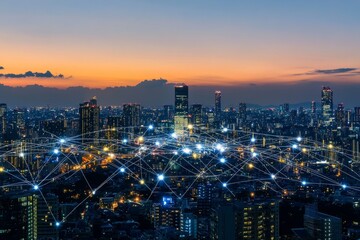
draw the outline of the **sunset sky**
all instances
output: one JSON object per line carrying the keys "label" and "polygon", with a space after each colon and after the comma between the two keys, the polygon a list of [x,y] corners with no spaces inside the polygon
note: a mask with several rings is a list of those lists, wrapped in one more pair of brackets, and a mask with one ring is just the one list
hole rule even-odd
{"label": "sunset sky", "polygon": [[360,1],[356,0],[290,0],[227,0],[222,1],[204,0],[96,0],[2,0],[0,6],[0,65],[5,69],[0,69],[0,74],[23,74],[28,71],[45,73],[48,69],[53,75],[63,74],[63,78],[27,77],[0,77],[0,83],[12,86],[22,86],[32,84],[60,87],[76,86],[99,87],[135,85],[145,79],[164,78],[174,83],[184,82],[190,85],[227,85],[256,83],[289,82],[309,80],[344,81],[348,82],[360,80],[360,27]]}

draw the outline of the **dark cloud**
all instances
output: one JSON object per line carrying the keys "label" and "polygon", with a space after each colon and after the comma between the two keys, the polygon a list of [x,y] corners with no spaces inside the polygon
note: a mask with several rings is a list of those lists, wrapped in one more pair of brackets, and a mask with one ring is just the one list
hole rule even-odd
{"label": "dark cloud", "polygon": [[0,66],[0,70],[3,70],[5,68],[2,66]]}
{"label": "dark cloud", "polygon": [[[200,103],[206,106],[214,107],[214,90],[222,90],[222,100],[223,106],[230,106],[237,107],[240,102],[245,102],[252,106],[258,105],[265,106],[276,106],[285,103],[295,104],[300,103],[306,103],[305,106],[309,107],[312,100],[319,102],[321,97],[321,92],[322,86],[330,86],[334,91],[334,103],[343,102],[346,107],[360,106],[360,82],[349,82],[345,81],[329,82],[312,80],[283,83],[257,83],[256,87],[250,84],[237,84],[226,86],[219,85],[195,86],[189,85],[189,98],[190,104]],[[11,87],[0,84],[0,101],[6,103],[10,106],[60,106],[71,106],[78,107],[78,104],[89,99],[93,96],[97,96],[98,100],[101,105],[121,105],[125,103],[134,102],[138,103],[145,107],[161,107],[167,104],[174,104],[174,84],[168,82],[164,79],[145,80],[134,86],[112,87],[101,89],[86,88],[81,86],[64,89],[45,87],[38,85],[34,85],[23,87]]]}
{"label": "dark cloud", "polygon": [[36,72],[28,71],[22,74],[6,73],[8,74],[0,74],[0,77],[7,78],[25,78],[29,77],[42,78],[64,78],[64,74],[54,75],[49,71],[44,72],[46,73]]}
{"label": "dark cloud", "polygon": [[304,73],[293,74],[293,76],[313,75],[327,75],[342,74],[342,76],[347,76],[343,74],[349,74],[349,76],[360,75],[360,74],[357,70],[360,68],[337,68],[335,69],[319,69]]}

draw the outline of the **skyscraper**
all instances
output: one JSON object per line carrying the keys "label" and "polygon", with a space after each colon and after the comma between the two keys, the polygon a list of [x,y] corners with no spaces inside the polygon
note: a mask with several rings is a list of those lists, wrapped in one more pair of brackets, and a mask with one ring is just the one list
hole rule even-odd
{"label": "skyscraper", "polygon": [[202,122],[202,105],[200,104],[194,104],[193,106],[192,104],[191,111],[192,124],[194,124],[196,126],[200,126]]}
{"label": "skyscraper", "polygon": [[330,120],[331,117],[333,113],[333,92],[330,87],[323,87],[321,96],[322,112],[323,119],[325,122]]}
{"label": "skyscraper", "polygon": [[0,136],[3,137],[6,132],[7,124],[6,125],[7,121],[7,105],[5,103],[1,103],[0,106]]}
{"label": "skyscraper", "polygon": [[220,240],[227,240],[246,239],[259,240],[266,239],[279,240],[279,203],[275,200],[263,200],[265,201],[242,202],[238,202],[226,204],[222,204],[213,209],[211,216],[211,239]]}
{"label": "skyscraper", "polygon": [[79,112],[80,116],[79,123],[80,134],[81,134],[83,144],[85,142],[97,144],[99,139],[100,112],[100,108],[97,104],[97,100],[95,96],[89,102],[85,102],[81,104],[80,103]]}
{"label": "skyscraper", "polygon": [[139,127],[140,125],[140,111],[141,109],[140,104],[128,103],[130,104],[124,104],[123,107],[123,121],[124,127]]}
{"label": "skyscraper", "polygon": [[247,109],[246,103],[240,103],[239,106],[239,121],[241,125],[245,123],[246,122],[247,112],[246,113]]}
{"label": "skyscraper", "polygon": [[184,85],[181,85],[175,86],[175,109],[174,124],[175,132],[178,134],[183,134],[188,125],[188,113],[189,115],[188,106],[188,86]]}
{"label": "skyscraper", "polygon": [[219,124],[221,121],[222,112],[221,103],[221,91],[215,91],[215,120],[216,124]]}

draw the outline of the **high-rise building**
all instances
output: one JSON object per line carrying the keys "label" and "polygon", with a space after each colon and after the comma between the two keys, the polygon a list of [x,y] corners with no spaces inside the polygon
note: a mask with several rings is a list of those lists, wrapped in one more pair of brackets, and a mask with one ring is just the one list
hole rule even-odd
{"label": "high-rise building", "polygon": [[345,114],[344,105],[343,103],[339,103],[337,108],[335,116],[336,122],[339,127],[344,126],[346,123],[346,118]]}
{"label": "high-rise building", "polygon": [[93,97],[89,102],[85,102],[81,104],[80,103],[79,112],[80,117],[79,121],[79,125],[80,133],[82,138],[82,142],[97,144],[99,139],[100,117],[100,109],[98,105],[97,106],[97,101],[96,97]]}
{"label": "high-rise building", "polygon": [[7,125],[7,105],[5,103],[1,103],[0,106],[0,135],[1,139],[6,133]]}
{"label": "high-rise building", "polygon": [[194,239],[197,239],[197,217],[195,214],[186,212],[182,212],[180,216],[180,230],[183,232],[187,233],[188,235],[189,236]]}
{"label": "high-rise building", "polygon": [[54,216],[57,220],[58,219],[58,215],[59,203],[58,198],[56,195],[52,194],[47,194],[43,197],[41,196],[37,196],[37,230],[38,238],[39,240],[46,239],[58,239],[58,229],[56,228]]}
{"label": "high-rise building", "polygon": [[183,134],[185,130],[188,126],[189,125],[188,118],[189,113],[188,104],[188,86],[184,85],[177,85],[179,86],[175,86],[175,109],[174,124],[175,132],[178,134]]}
{"label": "high-rise building", "polygon": [[333,92],[330,87],[323,87],[321,95],[322,112],[322,116],[324,121],[329,121],[332,116],[333,112]]}
{"label": "high-rise building", "polygon": [[122,117],[120,116],[110,116],[107,118],[106,131],[106,138],[109,139],[116,139],[118,138],[119,128],[122,127]]}
{"label": "high-rise building", "polygon": [[264,239],[275,240],[279,239],[279,206],[277,200],[265,200],[263,201],[239,202],[224,204],[220,204],[215,208],[213,210],[211,216],[211,234],[210,238],[216,240],[228,240],[243,239],[262,240]]}
{"label": "high-rise building", "polygon": [[360,107],[355,107],[354,110],[353,119],[354,123],[359,124],[360,124]]}
{"label": "high-rise building", "polygon": [[127,104],[124,104],[123,107],[123,121],[124,127],[130,128],[128,127],[139,127],[140,125],[140,113],[141,109],[140,104],[136,104],[131,103]]}
{"label": "high-rise building", "polygon": [[342,223],[341,219],[318,211],[316,206],[308,206],[305,208],[304,221],[304,228],[297,229],[293,229],[293,231],[297,237],[296,239],[304,239],[331,240],[335,240],[342,239]]}
{"label": "high-rise building", "polygon": [[240,124],[244,124],[246,122],[247,114],[247,107],[246,103],[239,103],[239,120]]}
{"label": "high-rise building", "polygon": [[13,194],[6,196],[1,196],[0,205],[0,239],[38,239],[37,222],[38,218],[37,213],[37,205],[38,198],[35,194],[29,193],[23,193],[19,194]]}
{"label": "high-rise building", "polygon": [[164,105],[164,109],[163,107],[164,113],[164,120],[168,121],[171,120],[172,122],[174,115],[174,109],[173,105]]}
{"label": "high-rise building", "polygon": [[316,104],[317,103],[313,100],[311,103],[311,112],[312,114],[316,114],[317,109]]}
{"label": "high-rise building", "polygon": [[215,115],[215,121],[218,125],[221,121],[222,116],[221,99],[221,91],[215,91],[215,113],[214,111]]}
{"label": "high-rise building", "polygon": [[191,114],[192,124],[196,126],[200,126],[202,122],[202,105],[200,104],[193,104],[191,108]]}

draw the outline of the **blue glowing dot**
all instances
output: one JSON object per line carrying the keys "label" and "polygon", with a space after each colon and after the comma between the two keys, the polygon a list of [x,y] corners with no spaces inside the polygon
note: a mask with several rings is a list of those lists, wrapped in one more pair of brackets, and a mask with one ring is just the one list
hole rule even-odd
{"label": "blue glowing dot", "polygon": [[56,222],[55,225],[57,227],[61,226],[60,225],[60,222]]}
{"label": "blue glowing dot", "polygon": [[155,127],[153,125],[149,125],[148,128],[150,130],[151,130]]}
{"label": "blue glowing dot", "polygon": [[178,155],[178,152],[176,151],[173,152],[174,155]]}
{"label": "blue glowing dot", "polygon": [[253,152],[252,155],[252,157],[257,157],[259,155],[255,152]]}
{"label": "blue glowing dot", "polygon": [[221,158],[220,161],[221,163],[225,163],[226,162],[225,158]]}
{"label": "blue glowing dot", "polygon": [[297,141],[299,142],[303,140],[302,139],[299,135],[299,137],[297,137]]}
{"label": "blue glowing dot", "polygon": [[223,132],[228,132],[228,128],[223,128]]}
{"label": "blue glowing dot", "polygon": [[257,140],[253,137],[251,139],[252,144],[253,143]]}
{"label": "blue glowing dot", "polygon": [[183,151],[185,154],[190,154],[191,153],[191,149],[187,148],[184,148]]}
{"label": "blue glowing dot", "polygon": [[301,183],[303,186],[307,185],[307,182],[306,181],[302,181]]}
{"label": "blue glowing dot", "polygon": [[59,152],[59,150],[58,149],[54,149],[53,153],[54,151],[54,154],[58,154]]}
{"label": "blue glowing dot", "polygon": [[127,143],[129,141],[127,139],[123,139],[122,141],[123,143]]}
{"label": "blue glowing dot", "polygon": [[65,139],[60,139],[60,143],[62,144],[65,143]]}
{"label": "blue glowing dot", "polygon": [[297,144],[293,144],[292,147],[293,149],[297,149],[298,147],[298,145]]}
{"label": "blue glowing dot", "polygon": [[342,184],[342,188],[345,189],[347,188],[347,185],[346,184]]}
{"label": "blue glowing dot", "polygon": [[203,149],[202,148],[202,145],[200,144],[196,144],[196,148],[199,150]]}
{"label": "blue glowing dot", "polygon": [[92,193],[92,195],[95,195],[96,194],[96,190],[93,190]]}
{"label": "blue glowing dot", "polygon": [[176,133],[172,133],[171,136],[173,138],[177,138],[177,134]]}
{"label": "blue glowing dot", "polygon": [[227,187],[227,183],[223,183],[222,185],[223,187]]}
{"label": "blue glowing dot", "polygon": [[162,174],[158,175],[158,179],[159,181],[163,181],[164,180],[164,176],[165,175]]}
{"label": "blue glowing dot", "polygon": [[124,173],[125,172],[125,168],[123,167],[121,167],[120,170],[120,172]]}
{"label": "blue glowing dot", "polygon": [[158,142],[157,140],[155,143],[156,146],[159,146],[160,144],[159,140]]}
{"label": "blue glowing dot", "polygon": [[38,190],[39,188],[39,186],[38,185],[34,185],[33,188],[34,190]]}
{"label": "blue glowing dot", "polygon": [[274,179],[277,177],[273,174],[271,174],[271,178]]}

